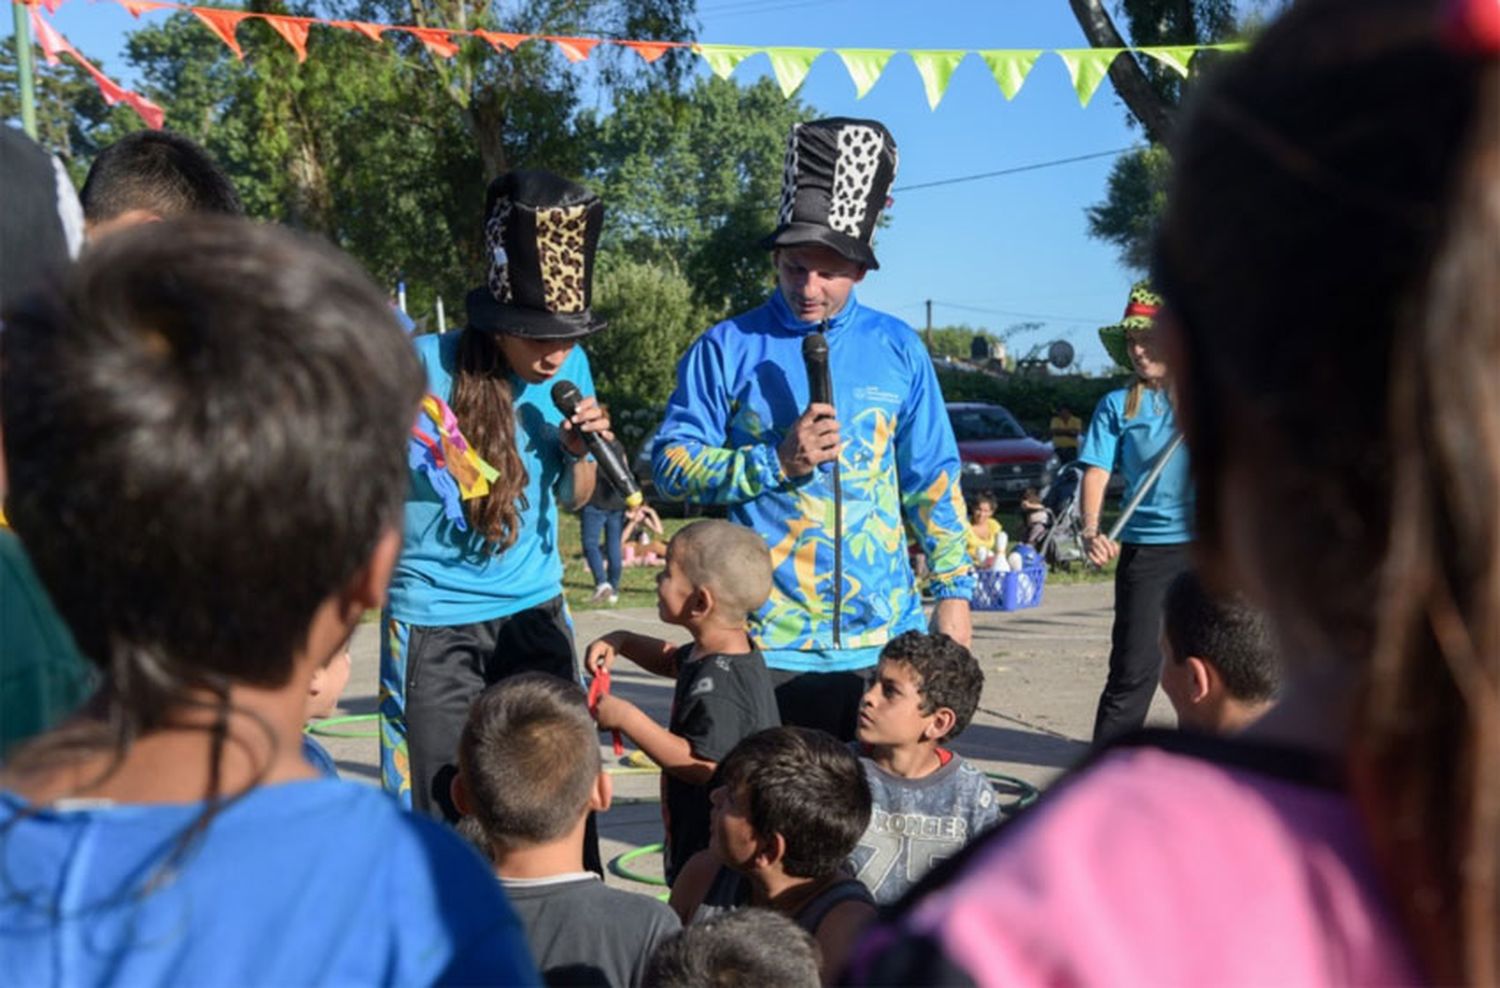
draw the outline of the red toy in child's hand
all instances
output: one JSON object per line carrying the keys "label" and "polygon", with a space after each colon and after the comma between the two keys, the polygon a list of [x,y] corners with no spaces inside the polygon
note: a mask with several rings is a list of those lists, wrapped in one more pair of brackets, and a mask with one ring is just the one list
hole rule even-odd
{"label": "red toy in child's hand", "polygon": [[[610,693],[610,675],[607,667],[601,667],[592,679],[588,695],[588,705],[591,714],[597,719],[597,708],[600,698]],[[624,755],[624,747],[621,732],[615,728],[612,733],[614,755],[619,756]]]}

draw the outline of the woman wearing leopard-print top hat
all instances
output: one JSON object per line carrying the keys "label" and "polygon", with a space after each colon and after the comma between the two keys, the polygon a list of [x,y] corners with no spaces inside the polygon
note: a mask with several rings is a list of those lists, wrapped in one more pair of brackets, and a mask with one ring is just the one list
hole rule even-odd
{"label": "woman wearing leopard-print top hat", "polygon": [[[589,361],[577,342],[606,326],[590,310],[593,262],[602,220],[601,200],[582,187],[546,172],[516,171],[497,179],[488,190],[484,227],[488,282],[467,294],[467,326],[459,333],[419,337],[415,344],[428,376],[429,394],[411,441],[412,479],[405,510],[404,550],[391,584],[381,647],[381,769],[383,786],[418,810],[456,820],[449,790],[458,742],[471,701],[488,685],[521,671],[543,671],[577,682],[571,624],[563,598],[558,511],[575,509],[590,498],[597,478],[579,431],[608,434],[609,420],[595,402]],[[549,392],[557,381],[572,381],[585,396],[570,418],[556,408]]]}

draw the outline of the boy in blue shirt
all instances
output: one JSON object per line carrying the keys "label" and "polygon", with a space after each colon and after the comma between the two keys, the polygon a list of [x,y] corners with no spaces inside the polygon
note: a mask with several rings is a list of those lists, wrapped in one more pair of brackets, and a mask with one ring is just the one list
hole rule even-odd
{"label": "boy in blue shirt", "polygon": [[104,672],[98,696],[79,716],[19,749],[0,776],[6,895],[0,899],[0,955],[14,984],[344,984],[535,983],[536,976],[513,914],[476,855],[448,828],[405,812],[377,789],[318,777],[300,747],[312,678],[383,594],[400,542],[397,520],[406,484],[404,447],[423,382],[409,345],[366,275],[335,250],[270,225],[199,217],[119,232],[88,251],[58,294],[9,309],[0,343],[0,413],[5,420],[9,518],[82,653]]}

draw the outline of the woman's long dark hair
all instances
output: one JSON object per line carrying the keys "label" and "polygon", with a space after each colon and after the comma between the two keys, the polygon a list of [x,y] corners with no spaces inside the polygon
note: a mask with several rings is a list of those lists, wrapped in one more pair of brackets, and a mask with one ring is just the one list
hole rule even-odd
{"label": "woman's long dark hair", "polygon": [[[1349,662],[1360,680],[1348,749],[1351,790],[1392,903],[1428,976],[1439,983],[1493,984],[1500,979],[1500,359],[1500,53],[1484,61],[1443,42],[1436,3],[1407,0],[1325,0],[1298,4],[1200,94],[1177,149],[1175,183],[1158,250],[1157,280],[1181,327],[1180,393],[1197,489],[1199,550],[1208,567],[1258,589],[1285,635],[1308,653],[1288,659]],[[1223,513],[1231,488],[1236,519]],[[1235,541],[1230,530],[1262,533]]]}
{"label": "woman's long dark hair", "polygon": [[516,423],[509,365],[492,334],[466,327],[460,340],[457,367],[450,405],[468,441],[499,475],[486,496],[466,502],[465,509],[471,525],[499,553],[513,545],[519,533],[519,513],[526,505],[527,470],[516,446]]}

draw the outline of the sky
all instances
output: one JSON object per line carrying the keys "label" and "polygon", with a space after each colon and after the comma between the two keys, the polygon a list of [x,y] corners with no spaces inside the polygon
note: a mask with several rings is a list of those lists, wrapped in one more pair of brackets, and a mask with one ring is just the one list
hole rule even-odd
{"label": "sky", "polygon": [[[1135,274],[1119,264],[1114,246],[1087,237],[1084,209],[1102,199],[1113,155],[929,188],[905,187],[1122,150],[1142,142],[1107,80],[1087,108],[1081,108],[1061,59],[1044,54],[1014,100],[1007,103],[978,55],[963,60],[937,110],[929,110],[919,75],[909,57],[897,54],[873,89],[861,100],[839,58],[830,51],[816,61],[797,95],[824,116],[874,117],[891,129],[901,153],[889,225],[877,233],[876,250],[882,265],[857,288],[861,303],[898,315],[920,330],[930,299],[935,326],[965,324],[998,332],[1018,322],[1042,322],[1043,328],[1011,338],[1013,355],[1061,339],[1074,344],[1079,368],[1098,372],[1110,364],[1097,338],[1097,327],[1118,320]],[[698,0],[699,40],[705,43],[808,46],[824,48],[963,49],[1087,47],[1066,0]],[[167,14],[144,14],[140,22],[108,0],[66,0],[52,22],[76,47],[124,85],[132,81],[122,53],[125,37],[133,28]],[[732,78],[747,82],[770,74],[769,59],[759,54],[740,64]],[[308,49],[317,58],[317,28]]]}

